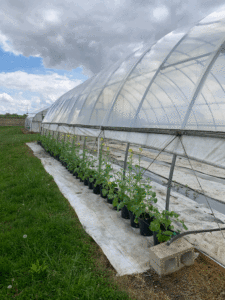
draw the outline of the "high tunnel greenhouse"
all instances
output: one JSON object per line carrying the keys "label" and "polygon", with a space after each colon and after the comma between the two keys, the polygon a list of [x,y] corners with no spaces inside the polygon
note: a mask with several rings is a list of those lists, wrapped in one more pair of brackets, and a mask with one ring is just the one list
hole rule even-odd
{"label": "high tunnel greenhouse", "polygon": [[[126,161],[129,156],[128,149],[141,147],[144,149],[142,167],[149,171],[159,155],[164,155],[164,166],[158,166],[155,173],[160,174],[160,168],[166,167],[162,176],[167,179],[167,192],[165,201],[165,210],[169,210],[170,191],[176,168],[184,158],[183,167],[194,177],[190,182],[190,187],[193,183],[193,189],[220,202],[224,209],[225,174],[225,40],[225,6],[203,19],[185,33],[180,30],[171,32],[153,44],[146,45],[127,56],[63,95],[49,108],[42,122],[41,133],[45,135],[49,133],[58,139],[69,139],[73,136],[79,136],[81,141],[88,137],[88,146],[98,148],[102,137],[111,150],[112,157],[126,169]],[[204,182],[203,173],[211,178],[214,183]],[[177,173],[176,183],[187,180]],[[224,239],[224,232],[220,229],[220,239]]]}
{"label": "high tunnel greenhouse", "polygon": [[37,132],[41,132],[41,125],[42,121],[44,118],[49,108],[50,107],[46,107],[40,110],[41,109],[39,109],[32,113],[29,113],[26,119],[25,120],[25,128],[30,131]]}

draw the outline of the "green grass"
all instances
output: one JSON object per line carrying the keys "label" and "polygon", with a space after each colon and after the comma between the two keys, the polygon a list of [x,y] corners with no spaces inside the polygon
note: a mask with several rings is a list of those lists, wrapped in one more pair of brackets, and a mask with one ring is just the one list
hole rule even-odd
{"label": "green grass", "polygon": [[[60,192],[51,175],[47,173],[39,160],[25,143],[36,141],[39,135],[26,135],[21,132],[21,127],[0,127],[0,299],[60,299],[64,300],[81,299],[124,299],[130,299],[127,293],[121,290],[111,278],[110,272],[100,265],[96,267],[95,258],[99,250],[98,246],[82,227],[76,214],[65,197]],[[32,264],[37,266],[36,272],[31,272]],[[45,264],[47,270],[41,270]],[[8,288],[11,284],[12,288]]]}

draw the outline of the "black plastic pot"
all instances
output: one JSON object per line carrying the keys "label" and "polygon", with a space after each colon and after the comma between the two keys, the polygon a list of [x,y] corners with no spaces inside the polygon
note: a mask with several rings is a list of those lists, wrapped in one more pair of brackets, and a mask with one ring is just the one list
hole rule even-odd
{"label": "black plastic pot", "polygon": [[112,204],[113,201],[114,200],[109,198],[109,194],[107,194],[107,203]]}
{"label": "black plastic pot", "polygon": [[85,179],[84,180],[84,185],[87,186],[88,186],[88,181],[89,183],[88,178],[87,178]]}
{"label": "black plastic pot", "polygon": [[[117,206],[114,206],[113,209],[116,210],[117,210]],[[118,204],[121,202],[118,198]],[[121,209],[118,210],[121,211]]]}
{"label": "black plastic pot", "polygon": [[149,214],[146,213],[145,215],[143,214],[141,214],[139,218],[138,218],[140,230],[140,234],[144,236],[152,236],[153,234],[153,233],[149,228],[150,224],[154,219],[154,217],[150,217]]}
{"label": "black plastic pot", "polygon": [[102,193],[103,187],[101,186],[100,190],[100,194],[102,198],[106,199],[107,197],[107,193],[104,197]]}
{"label": "black plastic pot", "polygon": [[[107,196],[107,202],[111,204],[113,203],[113,199],[109,199]],[[118,194],[118,188],[114,188],[114,194]],[[112,208],[115,210],[117,210],[117,206]],[[120,208],[119,212],[121,210]],[[120,202],[119,200],[118,202]]]}
{"label": "black plastic pot", "polygon": [[[157,237],[158,231],[157,232],[153,232],[153,234],[154,246],[160,244],[160,242],[159,242]],[[166,229],[164,225],[162,224],[161,223],[160,228],[162,231],[166,231]],[[174,233],[178,234],[180,233],[174,231],[168,227],[167,231],[168,230],[172,232],[176,232]]]}
{"label": "black plastic pot", "polygon": [[73,176],[77,176],[79,174],[77,172],[73,172]]}
{"label": "black plastic pot", "polygon": [[124,206],[121,210],[121,217],[125,219],[130,219],[129,211],[128,210],[125,204]]}
{"label": "black plastic pot", "polygon": [[131,227],[135,228],[139,228],[139,223],[136,223],[134,222],[135,218],[135,214],[133,212],[129,211],[130,221]]}
{"label": "black plastic pot", "polygon": [[98,194],[100,194],[100,185],[95,185],[97,186],[93,187],[93,193]]}
{"label": "black plastic pot", "polygon": [[95,181],[95,180],[92,182],[91,183],[88,179],[88,183],[89,189],[93,189]]}

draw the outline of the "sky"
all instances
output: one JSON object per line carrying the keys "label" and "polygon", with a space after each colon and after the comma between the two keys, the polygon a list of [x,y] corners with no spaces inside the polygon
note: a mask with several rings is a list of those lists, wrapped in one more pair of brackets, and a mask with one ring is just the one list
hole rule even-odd
{"label": "sky", "polygon": [[206,16],[224,5],[224,0],[108,0],[93,0],[89,1],[71,0],[38,1],[30,0],[1,0],[0,13],[0,114],[11,113],[16,113],[20,115],[50,106],[62,95],[118,60],[142,46],[146,43],[155,42],[168,33],[179,28],[189,28]]}

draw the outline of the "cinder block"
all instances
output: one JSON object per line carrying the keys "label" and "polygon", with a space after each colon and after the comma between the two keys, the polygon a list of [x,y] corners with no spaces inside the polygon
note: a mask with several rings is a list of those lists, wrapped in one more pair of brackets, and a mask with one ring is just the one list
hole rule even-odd
{"label": "cinder block", "polygon": [[189,266],[193,264],[196,257],[194,251],[194,247],[189,242],[182,238],[180,238],[174,242],[168,247],[165,242],[161,244],[154,246],[149,249],[150,253],[150,262],[149,260],[150,265],[156,272],[160,276],[169,274],[179,270],[180,269],[185,266]]}

